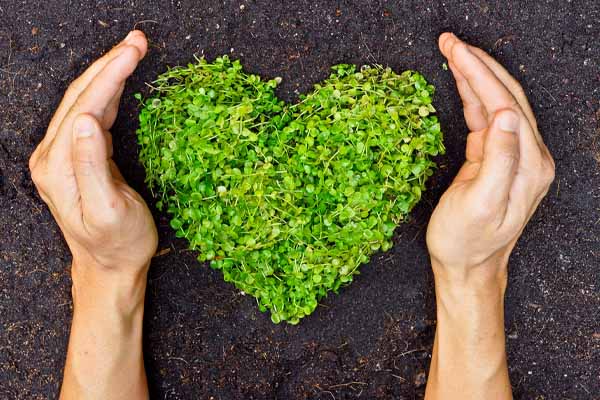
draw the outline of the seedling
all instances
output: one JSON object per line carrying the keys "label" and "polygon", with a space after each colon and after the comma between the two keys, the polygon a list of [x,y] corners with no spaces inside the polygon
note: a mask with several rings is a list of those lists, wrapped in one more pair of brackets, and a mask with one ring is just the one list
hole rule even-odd
{"label": "seedling", "polygon": [[269,310],[274,323],[285,321],[294,324],[314,311],[319,301],[330,291],[337,292],[342,285],[349,283],[374,252],[390,250],[393,231],[420,199],[426,179],[432,174],[435,165],[431,158],[444,151],[442,135],[432,102],[434,88],[417,72],[407,71],[399,75],[381,66],[366,66],[358,70],[352,65],[334,65],[332,75],[293,105],[284,103],[273,93],[280,79],[265,81],[258,76],[245,73],[240,63],[224,56],[211,63],[202,58],[187,66],[170,69],[155,80],[150,98],[135,95],[141,101],[140,124],[137,135],[140,146],[140,159],[146,170],[146,183],[160,196],[156,206],[172,215],[171,226],[178,236],[188,239],[190,248],[199,252],[199,259],[222,271],[224,279],[256,298],[261,311]]}

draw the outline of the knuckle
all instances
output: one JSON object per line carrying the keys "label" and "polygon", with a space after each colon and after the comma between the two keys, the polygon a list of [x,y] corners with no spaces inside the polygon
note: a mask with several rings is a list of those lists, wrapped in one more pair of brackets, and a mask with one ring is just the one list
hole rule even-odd
{"label": "knuckle", "polygon": [[79,166],[76,170],[76,174],[82,177],[89,177],[93,175],[94,167],[93,169],[93,164],[88,162],[80,162],[78,164]]}
{"label": "knuckle", "polygon": [[513,152],[509,150],[503,150],[497,153],[497,161],[500,167],[508,170],[512,168],[519,163],[519,159],[518,155]]}
{"label": "knuckle", "polygon": [[555,177],[555,169],[554,162],[552,161],[548,161],[544,169],[543,176],[546,186],[548,186],[554,181]]}
{"label": "knuckle", "polygon": [[108,200],[100,213],[94,213],[91,217],[91,222],[94,227],[97,234],[110,236],[115,230],[117,228],[121,226],[123,222],[123,211],[122,202],[116,197]]}
{"label": "knuckle", "polygon": [[506,108],[512,111],[517,113],[520,119],[523,117],[523,113],[522,113],[520,104],[518,100],[518,99],[521,95],[517,94],[513,92],[510,99],[509,106]]}
{"label": "knuckle", "polygon": [[94,242],[100,243],[104,243],[108,241],[112,235],[110,230],[108,229],[98,221],[94,219],[87,221],[87,228],[85,234],[90,239]]}
{"label": "knuckle", "polygon": [[95,169],[98,165],[99,161],[90,154],[86,152],[77,152],[77,154],[73,157],[73,161],[80,171],[85,174],[91,173],[91,171]]}
{"label": "knuckle", "polygon": [[74,162],[79,165],[85,167],[93,168],[97,163],[97,161],[88,155],[79,154],[75,157],[74,158]]}
{"label": "knuckle", "polygon": [[471,212],[474,218],[477,223],[484,223],[493,221],[497,213],[488,205],[482,202],[477,202],[473,207]]}
{"label": "knuckle", "polygon": [[33,177],[34,172],[36,168],[39,149],[40,148],[36,149],[30,157],[28,161],[28,167]]}
{"label": "knuckle", "polygon": [[515,80],[512,84],[511,90],[516,98],[526,98],[526,94],[522,86]]}
{"label": "knuckle", "polygon": [[79,77],[70,83],[67,89],[67,92],[72,92],[77,93],[81,91],[82,89],[82,83]]}
{"label": "knuckle", "polygon": [[31,178],[34,183],[34,184],[38,185],[42,182],[41,175],[39,168],[32,168],[31,170],[30,168]]}
{"label": "knuckle", "polygon": [[454,40],[451,45],[450,52],[454,55],[456,55],[456,51],[457,52],[461,50],[465,51],[464,50],[468,49],[467,45],[463,42],[458,40]]}
{"label": "knuckle", "polygon": [[106,213],[100,216],[94,216],[92,219],[88,220],[88,227],[89,225],[88,234],[96,241],[101,242],[105,242],[114,239],[115,233],[116,222],[117,218],[109,215],[109,213]]}
{"label": "knuckle", "polygon": [[42,186],[45,180],[46,175],[43,167],[38,164],[40,163],[34,162],[32,166],[32,163],[30,159],[30,172],[31,178],[35,185],[38,187]]}
{"label": "knuckle", "polygon": [[73,102],[72,107],[72,109],[78,111],[83,109],[82,105],[82,101],[81,96],[77,95]]}

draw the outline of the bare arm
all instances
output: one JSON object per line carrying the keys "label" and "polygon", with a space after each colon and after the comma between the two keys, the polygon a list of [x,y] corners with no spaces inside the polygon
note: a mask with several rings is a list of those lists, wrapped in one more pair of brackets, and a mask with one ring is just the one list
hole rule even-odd
{"label": "bare arm", "polygon": [[111,278],[98,277],[87,271],[80,265],[74,264],[72,268],[74,277],[73,292],[74,312],[60,399],[147,399],[148,395],[142,350],[142,328],[144,304],[145,275],[133,280],[115,275],[116,282]]}
{"label": "bare arm", "polygon": [[157,241],[156,228],[149,210],[140,196],[126,184],[112,159],[112,140],[109,130],[116,118],[120,97],[126,81],[146,52],[147,44],[144,34],[135,30],[121,43],[91,66],[68,89],[48,128],[46,135],[30,158],[32,178],[43,200],[47,203],[61,230],[72,253],[72,288],[74,312],[60,398],[81,400],[94,399],[148,399],[148,392],[142,352],[142,325],[147,272],[150,260],[156,249]]}
{"label": "bare arm", "polygon": [[511,390],[508,374],[505,346],[503,300],[504,292],[503,285],[492,282],[486,283],[462,283],[450,282],[436,276],[437,327],[427,389],[427,399],[512,399]]}
{"label": "bare arm", "polygon": [[504,327],[504,297],[507,281],[509,256],[522,231],[546,193],[554,177],[554,162],[537,129],[536,120],[520,85],[504,68],[486,53],[461,41],[453,35],[445,33],[440,38],[440,49],[448,61],[463,101],[465,118],[471,132],[467,138],[466,161],[435,209],[428,227],[427,240],[435,279],[438,322],[426,394],[426,399],[512,399],[506,358]]}

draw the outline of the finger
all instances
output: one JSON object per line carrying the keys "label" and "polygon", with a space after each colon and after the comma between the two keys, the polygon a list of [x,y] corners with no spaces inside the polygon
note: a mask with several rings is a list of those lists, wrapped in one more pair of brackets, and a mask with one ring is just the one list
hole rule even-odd
{"label": "finger", "polygon": [[[465,77],[470,86],[480,99],[486,108],[489,116],[493,115],[495,111],[505,108],[511,108],[519,114],[524,113],[516,99],[481,59],[469,50],[469,46],[450,33],[443,33],[440,38],[440,46],[442,51]],[[519,132],[519,137],[521,161],[521,167],[531,170],[535,169],[542,162],[542,158],[551,159],[550,154],[543,142],[535,126],[530,124],[528,118],[524,118],[521,122],[521,128]]]}
{"label": "finger", "polygon": [[62,122],[57,134],[50,146],[48,157],[54,159],[61,161],[68,159],[71,152],[72,138],[73,122],[76,116],[80,114],[89,114],[93,116],[98,120],[102,120],[106,109],[109,106],[115,95],[119,93],[122,85],[135,69],[139,61],[139,52],[136,47],[130,46],[124,46],[124,49],[120,56],[114,59],[105,66],[88,86],[81,94],[65,118]]}
{"label": "finger", "polygon": [[519,144],[518,133],[520,125],[519,115],[514,110],[506,109],[496,113],[486,135],[483,158],[479,172],[473,183],[471,190],[475,197],[481,202],[488,205],[490,209],[503,213],[508,202],[509,194],[519,162]]}
{"label": "finger", "polygon": [[465,120],[470,131],[477,131],[485,129],[488,125],[488,117],[487,112],[480,100],[470,87],[466,79],[452,62],[448,63],[455,79],[458,91],[463,103],[463,109]]}
{"label": "finger", "polygon": [[484,129],[479,131],[468,133],[467,140],[465,156],[466,160],[470,162],[480,162],[483,160],[484,146],[487,130]]}
{"label": "finger", "polygon": [[511,93],[517,101],[532,127],[533,127],[537,133],[537,125],[535,117],[527,98],[520,83],[497,61],[486,52],[481,49],[474,46],[468,45],[470,51],[476,55],[496,76]]}
{"label": "finger", "polygon": [[440,47],[443,54],[456,68],[464,77],[473,91],[487,111],[488,119],[497,111],[506,108],[517,108],[518,104],[516,100],[508,90],[490,69],[474,54],[470,51],[468,46],[454,35],[449,33],[443,33],[440,38]]}
{"label": "finger", "polygon": [[463,184],[468,183],[476,178],[481,167],[481,162],[471,162],[467,160],[460,168],[452,183],[452,186],[459,184]]}
{"label": "finger", "polygon": [[103,130],[104,142],[105,140],[107,158],[110,159],[113,157],[113,145],[112,134],[109,132],[111,131]]}
{"label": "finger", "polygon": [[53,138],[58,127],[81,93],[107,64],[120,55],[126,45],[136,47],[139,51],[142,59],[147,51],[147,40],[143,32],[135,30],[130,32],[126,38],[105,55],[96,61],[77,79],[71,83],[62,100],[49,125],[46,137],[44,139],[45,144],[48,144]]}
{"label": "finger", "polygon": [[124,46],[123,50],[119,57],[115,58],[102,69],[79,96],[71,109],[71,112],[80,113],[91,113],[99,120],[103,117],[106,110],[114,101],[115,97],[121,93],[126,79],[133,73],[141,58],[139,50],[133,46]]}
{"label": "finger", "polygon": [[511,93],[518,103],[521,109],[527,118],[540,148],[545,157],[552,160],[552,156],[547,148],[541,135],[538,129],[537,122],[534,113],[521,85],[503,66],[492,57],[484,51],[476,47],[469,45],[469,49],[485,63]]}
{"label": "finger", "polygon": [[121,198],[113,180],[108,155],[106,151],[106,143],[102,128],[96,118],[89,114],[80,114],[75,119],[73,126],[73,168],[80,195],[84,223],[91,218],[97,218],[114,209],[119,205]]}
{"label": "finger", "polygon": [[31,172],[34,169],[38,162],[40,157],[41,150],[39,146],[35,148],[29,159],[28,165]]}
{"label": "finger", "polygon": [[517,174],[514,184],[511,190],[508,207],[505,219],[502,226],[508,230],[523,226],[528,223],[540,203],[547,193],[550,185],[554,179],[554,166],[549,162],[547,165],[542,164],[542,169],[536,174]]}
{"label": "finger", "polygon": [[113,97],[106,108],[101,124],[104,129],[109,129],[113,125],[115,121],[117,116],[121,98],[124,90],[125,84],[123,83],[118,91]]}
{"label": "finger", "polygon": [[110,170],[114,180],[118,181],[122,183],[126,183],[126,182],[122,174],[115,163],[111,158],[109,161]]}

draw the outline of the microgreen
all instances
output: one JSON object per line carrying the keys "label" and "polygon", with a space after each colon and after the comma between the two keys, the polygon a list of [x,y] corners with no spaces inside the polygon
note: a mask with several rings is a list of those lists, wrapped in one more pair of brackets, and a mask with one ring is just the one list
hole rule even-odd
{"label": "microgreen", "polygon": [[261,311],[269,310],[274,324],[284,320],[295,325],[303,317],[312,313],[321,299],[349,282],[374,252],[390,250],[393,231],[419,200],[426,180],[433,172],[435,165],[431,157],[443,152],[442,135],[432,102],[433,88],[418,72],[408,71],[398,75],[388,68],[366,66],[358,70],[352,65],[337,65],[330,76],[296,104],[288,105],[276,97],[274,90],[281,79],[265,81],[255,75],[245,73],[240,63],[223,56],[210,63],[201,58],[193,64],[168,70],[153,83],[154,90],[148,98],[136,95],[141,102],[140,127],[137,132],[141,161],[146,168],[148,186],[159,194],[158,208],[172,215],[170,224],[178,236],[188,239],[190,248],[199,252],[199,259],[222,271],[224,279],[256,298]]}

